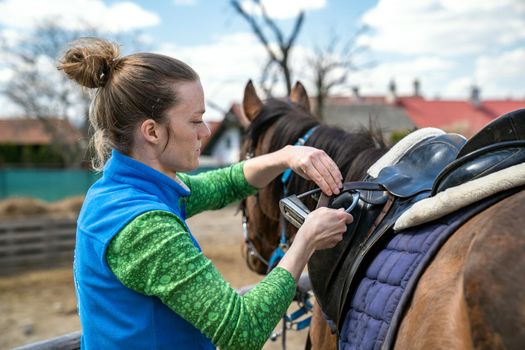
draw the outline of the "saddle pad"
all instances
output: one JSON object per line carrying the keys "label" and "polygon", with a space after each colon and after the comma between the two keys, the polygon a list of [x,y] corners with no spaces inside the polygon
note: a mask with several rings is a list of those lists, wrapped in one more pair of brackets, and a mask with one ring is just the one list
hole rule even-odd
{"label": "saddle pad", "polygon": [[360,349],[389,349],[393,347],[398,328],[404,314],[404,310],[410,301],[414,290],[420,277],[444,243],[456,230],[460,226],[474,215],[512,193],[505,192],[479,202],[472,205],[460,212],[453,213],[427,225],[416,227],[396,234],[386,243],[386,247],[373,257],[357,287],[353,296],[340,333],[339,344],[341,350]]}
{"label": "saddle pad", "polygon": [[442,192],[437,193],[435,196],[424,199],[416,203],[399,217],[394,226],[394,231],[399,231],[432,221],[497,193],[520,186],[525,184],[525,162],[499,171],[454,187],[449,188]]}

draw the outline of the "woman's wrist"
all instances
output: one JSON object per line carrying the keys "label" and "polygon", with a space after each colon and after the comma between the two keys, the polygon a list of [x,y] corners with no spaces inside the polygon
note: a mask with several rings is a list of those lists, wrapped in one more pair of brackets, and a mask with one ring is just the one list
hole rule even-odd
{"label": "woman's wrist", "polygon": [[253,158],[245,161],[243,170],[245,177],[249,184],[257,188],[262,188],[268,185],[277,176],[290,167],[291,159],[293,155],[293,150],[292,146],[285,146],[285,147],[277,151]]}
{"label": "woman's wrist", "polygon": [[307,228],[303,226],[299,230],[296,235],[293,242],[306,256],[307,260],[309,260],[309,259],[316,249],[315,245],[312,239],[311,239],[302,230],[306,230]]}
{"label": "woman's wrist", "polygon": [[287,145],[275,153],[279,153],[279,158],[280,162],[279,162],[282,167],[283,171],[291,167],[291,162],[293,155],[293,147],[295,147],[291,145]]}
{"label": "woman's wrist", "polygon": [[290,272],[295,279],[297,281],[304,269],[308,261],[315,250],[312,244],[303,236],[298,234],[294,240],[294,241],[281,261],[278,265],[283,268]]}

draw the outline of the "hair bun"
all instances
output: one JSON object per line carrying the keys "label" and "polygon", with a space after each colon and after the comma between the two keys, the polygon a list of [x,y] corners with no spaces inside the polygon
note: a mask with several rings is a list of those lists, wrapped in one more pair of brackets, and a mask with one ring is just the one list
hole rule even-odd
{"label": "hair bun", "polygon": [[108,80],[115,66],[115,62],[119,57],[120,52],[119,47],[115,44],[103,39],[86,37],[79,39],[71,43],[69,48],[65,53],[59,62],[58,69],[64,71],[68,78],[74,80],[81,85],[90,88],[96,88],[103,87]]}

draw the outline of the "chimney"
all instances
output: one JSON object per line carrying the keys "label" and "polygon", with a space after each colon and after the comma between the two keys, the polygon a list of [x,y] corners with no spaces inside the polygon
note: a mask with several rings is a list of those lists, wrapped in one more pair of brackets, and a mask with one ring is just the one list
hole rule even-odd
{"label": "chimney", "polygon": [[470,101],[473,106],[477,108],[480,107],[481,103],[480,96],[480,89],[478,86],[474,85],[471,88],[471,90]]}
{"label": "chimney", "polygon": [[416,78],[413,83],[413,89],[414,87],[413,96],[415,97],[419,97],[421,96],[420,91],[420,81]]}
{"label": "chimney", "polygon": [[395,79],[391,79],[389,83],[388,88],[387,102],[391,103],[395,103],[397,100],[396,84],[394,80]]}
{"label": "chimney", "polygon": [[353,96],[354,100],[359,101],[361,100],[361,97],[359,91],[359,87],[357,86],[353,86],[352,89]]}

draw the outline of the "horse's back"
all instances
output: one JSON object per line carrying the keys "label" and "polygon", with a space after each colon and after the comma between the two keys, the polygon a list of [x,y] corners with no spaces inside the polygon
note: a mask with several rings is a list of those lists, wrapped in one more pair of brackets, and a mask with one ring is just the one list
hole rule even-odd
{"label": "horse's back", "polygon": [[525,345],[525,292],[523,288],[525,265],[525,216],[522,209],[525,205],[525,190],[501,201],[470,219],[447,241],[420,279],[409,308],[399,329],[395,347],[399,349],[466,349],[470,348],[487,349],[523,349]]}

